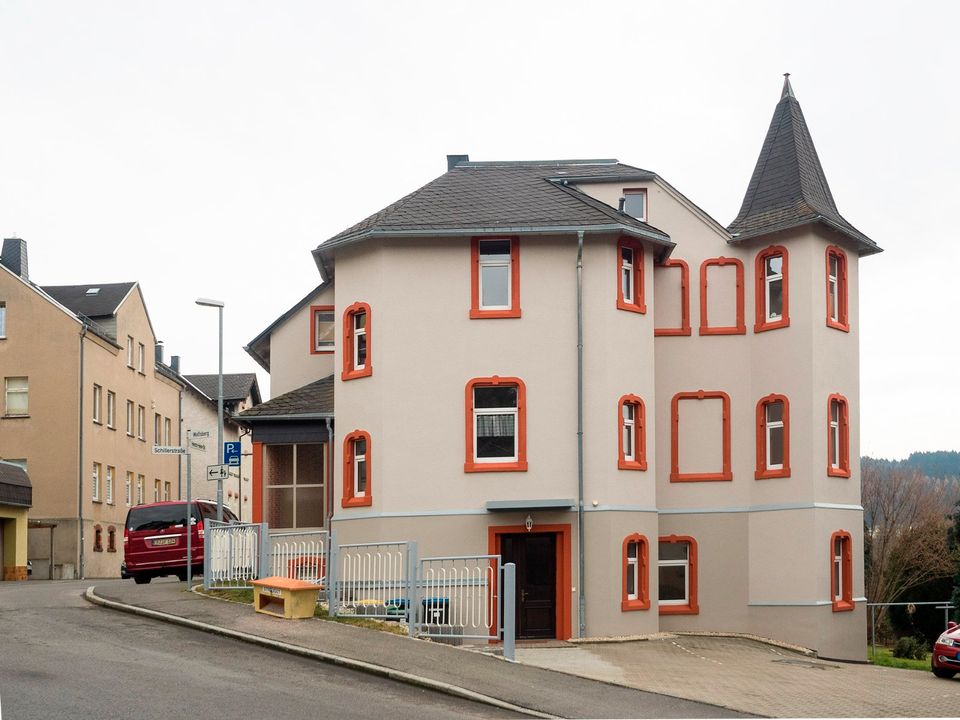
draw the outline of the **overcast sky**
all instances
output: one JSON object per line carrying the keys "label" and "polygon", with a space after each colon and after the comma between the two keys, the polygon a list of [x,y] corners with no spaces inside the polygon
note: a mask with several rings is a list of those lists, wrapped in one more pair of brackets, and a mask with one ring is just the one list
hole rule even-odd
{"label": "overcast sky", "polygon": [[960,260],[954,216],[960,185],[960,95],[957,91],[959,4],[950,2],[441,2],[431,3],[213,2],[49,2],[0,0],[0,234],[28,240],[31,279],[42,285],[140,281],[156,333],[187,373],[216,373],[216,311],[193,304],[198,295],[223,299],[225,308],[225,373],[260,370],[241,348],[320,281],[310,253],[320,242],[444,172],[446,153],[469,153],[472,160],[612,157],[657,172],[726,226],[736,215],[782,86],[782,73],[788,70],[841,213],[887,251],[861,263],[861,433],[863,454],[898,458],[914,450],[960,449],[957,270]]}

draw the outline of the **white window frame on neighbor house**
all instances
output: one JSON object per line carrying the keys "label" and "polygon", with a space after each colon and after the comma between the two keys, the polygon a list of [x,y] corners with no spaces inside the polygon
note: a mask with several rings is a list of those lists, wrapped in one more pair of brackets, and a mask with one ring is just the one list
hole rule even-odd
{"label": "white window frame on neighbor house", "polygon": [[142,441],[145,441],[145,406],[137,405],[137,438]]}
{"label": "white window frame on neighbor house", "polygon": [[107,504],[112,505],[114,502],[113,493],[113,489],[115,470],[114,466],[106,466],[105,487],[105,500]]}
{"label": "white window frame on neighbor house", "polygon": [[[644,188],[623,188],[623,208],[622,212],[646,223],[648,210],[647,205],[647,190]],[[633,208],[628,208],[629,198],[641,198],[642,212],[638,215],[631,211]]]}
{"label": "white window frame on neighbor house", "polygon": [[143,343],[138,343],[137,369],[140,374],[145,374],[145,347]]}
{"label": "white window frame on neighbor house", "polygon": [[161,479],[155,479],[154,486],[154,502],[160,502],[161,494]]}
{"label": "white window frame on neighbor house", "polygon": [[112,391],[107,390],[107,399],[106,424],[108,428],[115,429],[116,399],[116,394]]}
{"label": "white window frame on neighbor house", "polygon": [[93,384],[93,399],[92,403],[93,405],[92,412],[93,416],[92,418],[94,423],[101,424],[102,420],[102,387],[97,384]]}
{"label": "white window frame on neighbor house", "polygon": [[101,502],[101,494],[100,479],[102,471],[102,467],[101,463],[93,462],[92,465],[91,490],[91,500],[94,502]]}
{"label": "white window frame on neighbor house", "polygon": [[[22,377],[9,377],[5,378],[5,398],[4,415],[7,417],[29,417],[29,378],[20,376]],[[11,412],[12,404],[16,411]]]}
{"label": "white window frame on neighbor house", "polygon": [[171,422],[170,418],[164,418],[164,445],[171,445]]}
{"label": "white window frame on neighbor house", "polygon": [[162,417],[159,413],[155,413],[155,434],[154,432],[155,437],[154,444],[161,445],[162,439]]}
{"label": "white window frame on neighbor house", "polygon": [[137,474],[137,505],[143,504],[144,492],[145,476],[141,474]]}
{"label": "white window frame on neighbor house", "polygon": [[127,400],[126,411],[127,422],[126,423],[126,433],[128,437],[134,437],[134,424],[135,420],[134,409],[134,402],[131,400]]}
{"label": "white window frame on neighbor house", "polygon": [[134,366],[134,341],[133,337],[128,335],[127,338],[127,367],[132,369]]}
{"label": "white window frame on neighbor house", "polygon": [[131,470],[126,472],[125,489],[125,503],[127,507],[130,507],[132,503],[133,490],[134,474]]}
{"label": "white window frame on neighbor house", "polygon": [[163,497],[164,501],[171,501],[172,486],[171,481],[164,482]]}
{"label": "white window frame on neighbor house", "polygon": [[6,301],[0,301],[0,339],[6,339]]}

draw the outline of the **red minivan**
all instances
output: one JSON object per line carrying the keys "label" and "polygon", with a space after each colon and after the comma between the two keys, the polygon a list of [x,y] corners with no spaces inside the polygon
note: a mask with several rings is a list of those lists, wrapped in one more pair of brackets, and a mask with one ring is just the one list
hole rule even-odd
{"label": "red minivan", "polygon": [[[137,584],[149,583],[153,577],[175,575],[185,581],[187,573],[187,501],[168,501],[135,506],[129,510],[124,529],[124,560],[121,566],[121,578],[134,578]],[[202,574],[204,557],[204,522],[216,519],[217,509],[214,501],[197,500],[192,503],[191,521],[192,533],[191,546],[194,574]],[[223,519],[227,522],[239,522],[229,508],[223,507]]]}

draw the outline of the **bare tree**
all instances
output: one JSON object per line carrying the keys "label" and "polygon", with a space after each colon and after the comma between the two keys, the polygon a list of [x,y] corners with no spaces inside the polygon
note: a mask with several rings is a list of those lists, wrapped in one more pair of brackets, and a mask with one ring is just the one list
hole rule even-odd
{"label": "bare tree", "polygon": [[917,471],[865,462],[862,471],[862,497],[865,521],[865,575],[866,593],[870,602],[891,602],[929,581],[948,577],[953,574],[955,560],[947,542],[951,509],[956,499],[956,485],[922,477]]}

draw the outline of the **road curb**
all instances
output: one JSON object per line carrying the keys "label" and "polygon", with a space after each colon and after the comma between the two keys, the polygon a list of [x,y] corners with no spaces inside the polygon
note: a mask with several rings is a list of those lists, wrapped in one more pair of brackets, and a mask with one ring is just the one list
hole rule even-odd
{"label": "road curb", "polygon": [[457,686],[379,665],[241,632],[162,612],[110,600],[97,595],[95,586],[91,586],[84,592],[84,598],[92,604],[181,626],[316,660],[461,698],[536,718],[555,718],[556,716],[515,705],[502,700]]}

